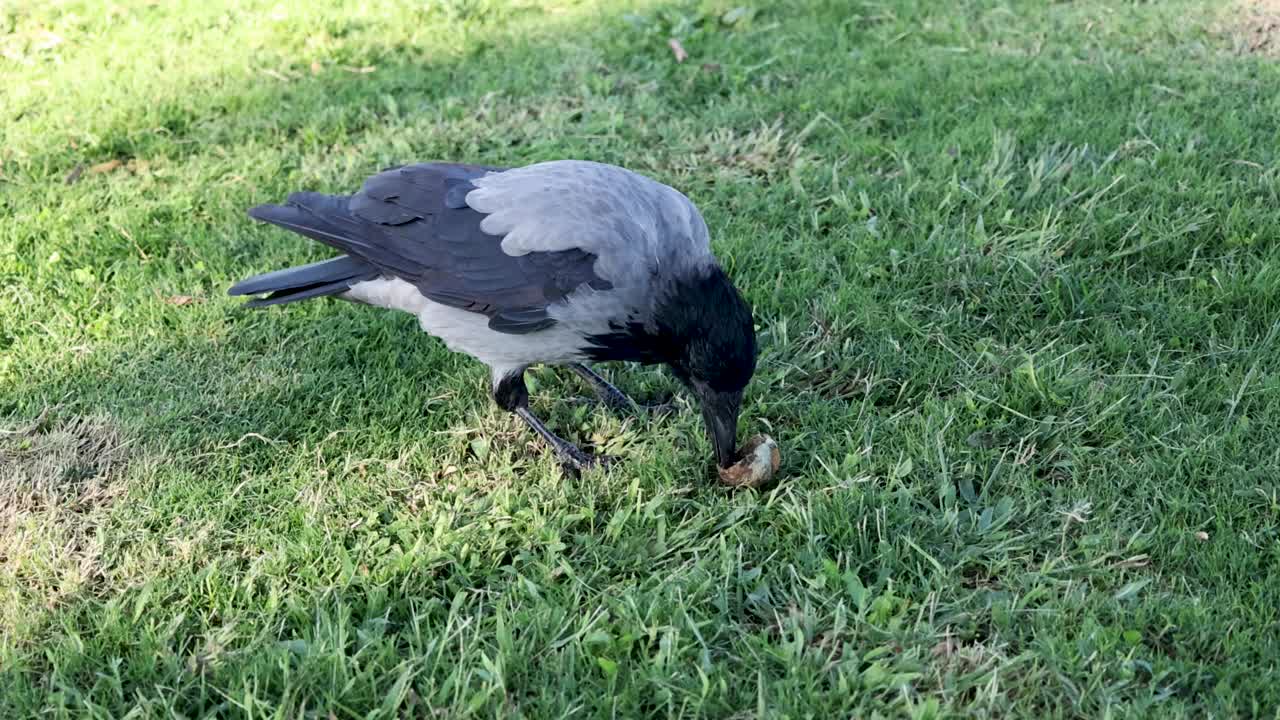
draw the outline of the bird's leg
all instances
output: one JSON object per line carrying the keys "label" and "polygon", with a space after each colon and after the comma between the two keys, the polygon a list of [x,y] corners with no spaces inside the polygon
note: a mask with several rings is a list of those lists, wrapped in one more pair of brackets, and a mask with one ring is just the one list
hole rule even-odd
{"label": "bird's leg", "polygon": [[521,417],[554,451],[562,466],[573,471],[580,471],[608,460],[605,456],[592,456],[571,443],[557,436],[540,421],[531,411],[528,406],[528,391],[523,378],[524,367],[511,372],[494,373],[493,398],[500,407]]}
{"label": "bird's leg", "polygon": [[635,403],[624,393],[604,378],[582,363],[573,363],[568,366],[577,374],[589,383],[597,397],[610,411],[622,415],[632,413],[636,407]]}
{"label": "bird's leg", "polygon": [[670,409],[670,401],[653,405],[642,405],[634,401],[614,385],[584,364],[578,363],[572,363],[568,366],[577,374],[589,383],[597,397],[611,412],[624,417],[635,413],[637,409],[657,413]]}
{"label": "bird's leg", "polygon": [[515,412],[546,442],[553,448],[562,466],[573,471],[581,471],[594,466],[600,462],[600,458],[590,455],[571,443],[559,437],[552,432],[526,407],[519,407]]}

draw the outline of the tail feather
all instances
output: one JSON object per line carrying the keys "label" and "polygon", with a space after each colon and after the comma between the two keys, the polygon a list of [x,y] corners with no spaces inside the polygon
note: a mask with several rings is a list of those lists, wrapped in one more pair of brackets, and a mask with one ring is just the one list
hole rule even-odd
{"label": "tail feather", "polygon": [[248,213],[253,218],[279,226],[332,247],[343,253],[368,260],[373,264],[401,277],[411,278],[422,271],[422,260],[402,256],[394,243],[388,244],[384,234],[384,228],[354,214],[351,207],[352,198],[312,192],[296,192],[289,195],[284,205],[263,205],[252,208]]}
{"label": "tail feather", "polygon": [[359,239],[359,225],[348,209],[349,197],[308,192],[290,194],[285,205],[262,205],[252,208],[248,213],[252,218],[282,227],[349,254],[319,262],[263,274],[241,281],[228,290],[229,295],[267,295],[250,301],[247,307],[260,307],[297,301],[320,296],[341,294],[356,283],[377,278],[382,274],[373,264],[356,256],[364,244]]}
{"label": "tail feather", "polygon": [[260,307],[297,301],[320,296],[341,294],[358,282],[375,279],[381,275],[375,267],[363,260],[348,255],[297,267],[267,273],[249,278],[236,284],[228,290],[228,295],[260,295],[269,293],[266,297],[255,299],[247,303],[247,307]]}
{"label": "tail feather", "polygon": [[348,207],[349,198],[345,196],[333,196],[310,192],[296,192],[289,196],[285,205],[261,205],[251,208],[248,213],[252,218],[285,228],[345,252],[362,244],[356,239],[359,235],[357,222],[350,214]]}

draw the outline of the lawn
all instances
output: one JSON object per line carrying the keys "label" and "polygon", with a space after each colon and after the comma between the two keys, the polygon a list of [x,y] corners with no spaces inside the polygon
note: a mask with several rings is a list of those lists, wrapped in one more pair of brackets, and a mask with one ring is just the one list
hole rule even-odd
{"label": "lawn", "polygon": [[[0,4],[0,708],[0,717],[736,717],[1280,717],[1280,8],[1274,3],[839,0],[808,2],[557,0],[335,3],[295,0],[115,1]],[[349,191],[382,166],[432,159],[515,165],[566,156],[623,164],[682,189],[704,210],[717,254],[755,308],[762,352],[741,433],[768,431],[781,442],[785,465],[771,488],[734,492],[717,486],[697,409],[682,394],[670,416],[626,421],[569,399],[588,390],[566,370],[532,370],[533,407],[567,438],[624,458],[616,468],[568,478],[522,423],[491,404],[485,368],[418,332],[412,317],[326,300],[248,312],[224,290],[247,275],[329,256],[323,246],[247,219],[246,209],[298,189]],[[641,397],[678,388],[659,368],[607,366],[611,378]]]}

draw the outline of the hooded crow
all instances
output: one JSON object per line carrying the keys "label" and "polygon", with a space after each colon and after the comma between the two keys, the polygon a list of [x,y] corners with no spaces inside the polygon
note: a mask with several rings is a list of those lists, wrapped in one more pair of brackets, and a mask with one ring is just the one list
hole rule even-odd
{"label": "hooded crow", "polygon": [[752,311],[711,252],[707,226],[694,204],[679,191],[624,168],[587,161],[561,160],[514,168],[445,163],[403,165],[372,175],[355,195],[291,194],[285,204],[251,208],[248,215],[334,247],[342,256],[249,278],[229,288],[230,295],[259,295],[247,305],[257,307],[327,296],[413,313],[424,331],[490,367],[493,399],[502,408],[518,415],[553,448],[563,465],[579,470],[599,461],[553,433],[530,411],[523,373],[532,363],[566,365],[587,380],[602,400],[616,411],[633,406],[627,397],[588,367],[589,362],[620,361],[665,365],[697,399],[719,466],[728,468],[735,460],[737,422],[743,393],[754,372],[757,357]]}

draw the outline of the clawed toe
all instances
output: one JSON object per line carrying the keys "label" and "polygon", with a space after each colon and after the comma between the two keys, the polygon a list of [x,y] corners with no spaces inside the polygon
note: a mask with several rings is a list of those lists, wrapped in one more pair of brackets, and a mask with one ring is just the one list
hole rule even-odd
{"label": "clawed toe", "polygon": [[669,398],[663,401],[649,404],[638,404],[637,407],[645,414],[651,417],[659,417],[674,413],[677,409],[673,399]]}
{"label": "clawed toe", "polygon": [[615,456],[600,454],[591,454],[571,446],[558,450],[557,454],[562,469],[568,473],[576,475],[584,471],[597,468],[607,469],[620,463],[621,459]]}

